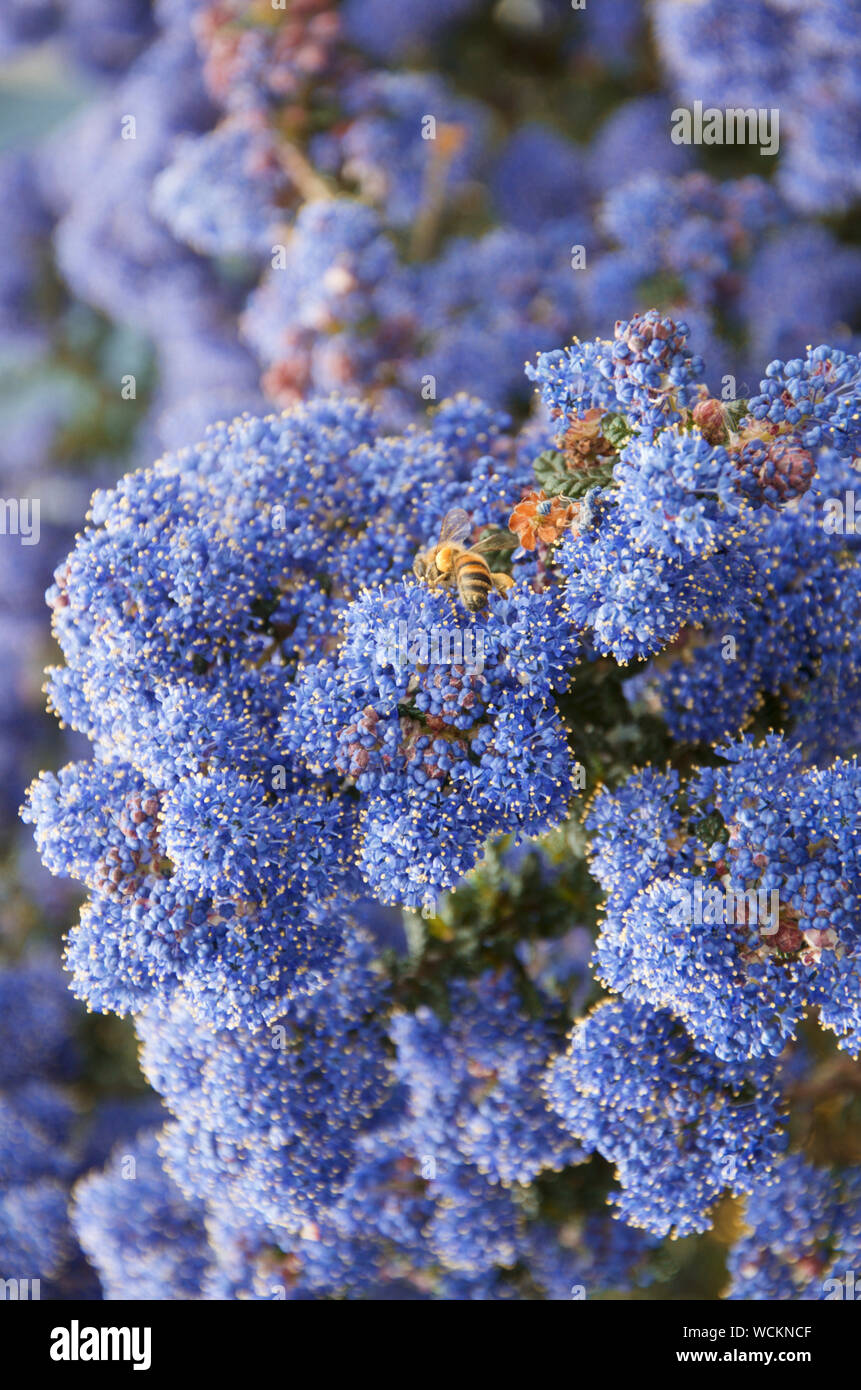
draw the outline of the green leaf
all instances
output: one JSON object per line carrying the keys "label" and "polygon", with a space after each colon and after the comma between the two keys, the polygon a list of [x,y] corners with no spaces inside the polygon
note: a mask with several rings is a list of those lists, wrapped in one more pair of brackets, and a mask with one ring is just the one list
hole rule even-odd
{"label": "green leaf", "polygon": [[538,482],[548,497],[559,496],[575,499],[582,497],[593,488],[606,486],[612,482],[614,459],[604,460],[596,465],[571,471],[566,467],[565,455],[557,451],[545,451],[535,460],[534,471]]}
{"label": "green leaf", "polygon": [[726,843],[729,838],[729,833],[720,812],[714,811],[705,816],[700,821],[692,820],[690,824],[691,833],[697,834],[707,844],[719,841]]}
{"label": "green leaf", "polygon": [[604,461],[598,465],[580,471],[576,474],[567,474],[567,483],[563,491],[565,496],[574,499],[583,497],[595,487],[603,488],[612,484],[615,459]]}
{"label": "green leaf", "polygon": [[616,450],[621,448],[634,432],[627,420],[623,415],[616,413],[609,413],[601,419],[601,433]]}
{"label": "green leaf", "polygon": [[560,489],[559,484],[569,476],[565,463],[565,455],[559,451],[547,450],[537,457],[533,466],[536,479],[545,492],[549,496],[555,495]]}

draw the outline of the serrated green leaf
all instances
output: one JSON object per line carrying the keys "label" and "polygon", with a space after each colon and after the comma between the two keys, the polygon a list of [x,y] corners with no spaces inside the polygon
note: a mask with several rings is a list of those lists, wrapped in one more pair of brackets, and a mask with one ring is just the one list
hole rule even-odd
{"label": "serrated green leaf", "polygon": [[609,486],[613,480],[613,470],[615,459],[573,475],[567,475],[566,485],[564,489],[564,495],[572,499],[580,499],[593,489]]}
{"label": "serrated green leaf", "polygon": [[623,415],[610,412],[601,419],[601,434],[617,449],[621,448],[634,432],[626,419]]}
{"label": "serrated green leaf", "polygon": [[[550,451],[539,457],[534,466],[537,480],[548,497],[561,496],[574,500],[582,497],[593,488],[605,486],[612,481],[613,466],[614,460],[602,462],[600,465],[589,468],[580,468],[575,472],[568,471],[564,464],[564,455],[558,454],[552,455]],[[562,460],[561,467],[557,461]]]}
{"label": "serrated green leaf", "polygon": [[538,456],[535,461],[533,467],[536,478],[547,495],[556,495],[558,481],[568,476],[564,454],[558,451],[548,450]]}

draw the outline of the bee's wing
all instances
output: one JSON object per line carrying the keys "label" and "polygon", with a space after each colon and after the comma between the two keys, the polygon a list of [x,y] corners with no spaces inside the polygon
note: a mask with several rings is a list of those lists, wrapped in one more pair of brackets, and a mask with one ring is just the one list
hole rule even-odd
{"label": "bee's wing", "polygon": [[466,541],[472,529],[471,519],[463,508],[454,508],[447,513],[443,520],[440,533],[440,543],[452,543],[461,544]]}
{"label": "bee's wing", "polygon": [[515,548],[519,543],[516,536],[502,531],[493,531],[483,537],[469,548],[473,553],[484,554],[501,552]]}

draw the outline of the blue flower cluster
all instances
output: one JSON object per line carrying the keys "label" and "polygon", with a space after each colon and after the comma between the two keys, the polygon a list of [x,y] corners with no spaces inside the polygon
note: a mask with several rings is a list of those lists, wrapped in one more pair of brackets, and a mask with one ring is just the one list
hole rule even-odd
{"label": "blue flower cluster", "polygon": [[12,54],[49,39],[59,43],[67,57],[88,72],[102,76],[118,74],[125,70],[152,36],[153,22],[149,0],[119,0],[107,8],[94,3],[90,0],[11,0],[0,19],[0,56]]}
{"label": "blue flower cluster", "polygon": [[[311,770],[346,776],[363,798],[357,829],[359,866],[366,881],[381,899],[416,907],[450,888],[476,864],[485,843],[493,834],[534,835],[563,819],[576,788],[575,767],[551,692],[567,683],[565,668],[575,657],[578,644],[553,595],[514,590],[509,598],[492,598],[480,626],[446,594],[429,594],[421,585],[404,581],[366,594],[352,605],[346,617],[345,639],[336,664],[326,661],[302,674],[284,722],[290,743]],[[442,633],[448,641],[481,643],[481,663],[467,652],[432,650],[430,643]],[[409,633],[411,647],[402,653],[396,645],[398,632]],[[564,644],[550,646],[551,634]]]}
{"label": "blue flower cluster", "polygon": [[785,1143],[781,1122],[781,1096],[772,1067],[760,1065],[723,1065],[696,1049],[671,1013],[618,999],[602,1003],[573,1031],[569,1049],[549,1067],[546,1085],[548,1099],[571,1133],[614,1165],[622,1188],[614,1201],[623,1219],[658,1236],[682,1236],[710,1228],[712,1206],[724,1191],[749,1192],[756,1174],[771,1170]]}
{"label": "blue flower cluster", "polygon": [[[148,1246],[140,1231],[149,1217],[136,1208],[132,1246],[139,1247],[147,1279],[168,1258],[194,1259],[205,1224],[210,1267],[201,1285],[202,1297],[305,1298],[337,1295],[398,1297],[398,1287],[417,1297],[514,1297],[513,1271],[524,1270],[546,1298],[567,1298],[572,1285],[585,1280],[591,1291],[643,1278],[650,1243],[593,1216],[567,1247],[531,1216],[527,1185],[544,1168],[560,1169],[581,1157],[541,1099],[539,1077],[554,1037],[545,1023],[525,1017],[510,979],[486,976],[472,986],[454,981],[447,1007],[458,1011],[449,1024],[428,1009],[394,1015],[390,1024],[398,1060],[390,1069],[380,1023],[385,1002],[380,979],[368,967],[368,948],[358,938],[349,958],[324,989],[255,1033],[241,1028],[219,1033],[192,1017],[187,1004],[176,997],[169,1009],[150,1008],[139,1019],[145,1072],[178,1115],[159,1137],[166,1171],[153,1175],[155,1201],[168,1204],[171,1215],[152,1219],[159,1238]],[[127,1205],[115,1173],[78,1184],[76,1223],[85,1246],[109,1280],[139,1277],[113,1268],[114,1235],[105,1236],[105,1202]],[[199,1296],[177,1278],[180,1296]],[[511,1009],[521,1009],[513,1033]]]}
{"label": "blue flower cluster", "polygon": [[731,1283],[726,1297],[732,1299],[793,1300],[857,1300],[855,1273],[861,1239],[861,1171],[857,1166],[838,1172],[816,1166],[793,1154],[782,1161],[768,1179],[758,1183],[746,1202],[745,1217],[746,1233],[732,1246],[728,1262]]}
{"label": "blue flower cluster", "polygon": [[814,8],[800,0],[699,0],[655,0],[654,27],[659,55],[673,89],[686,101],[700,100],[705,107],[778,108],[783,125],[778,180],[787,197],[803,211],[848,208],[860,193],[856,157],[861,131],[861,84],[859,80],[859,33],[853,10],[836,0],[822,0]]}
{"label": "blue flower cluster", "polygon": [[[814,335],[839,341],[861,292],[861,257],[754,175],[721,183],[699,170],[669,138],[671,101],[667,94],[634,99],[607,113],[590,147],[535,121],[511,124],[510,101],[455,91],[444,36],[475,5],[449,5],[431,21],[411,5],[382,25],[321,0],[270,17],[245,3],[160,5],[139,29],[139,52],[81,117],[72,140],[49,141],[39,160],[55,220],[58,264],[73,292],[118,320],[144,327],[154,346],[161,382],[152,422],[161,446],[192,442],[204,415],[192,403],[209,401],[210,419],[260,407],[260,394],[280,407],[329,390],[363,391],[399,426],[431,401],[465,389],[503,406],[522,403],[521,361],[573,333],[597,333],[607,317],[660,300],[695,327],[715,372],[745,381],[757,360],[788,351]],[[643,16],[637,4],[622,0],[607,18],[537,5],[529,21],[537,43],[552,45],[564,80],[583,60],[614,72],[636,62]],[[507,17],[482,5],[486,41],[510,42]],[[422,57],[425,66],[388,71],[380,63],[388,52]],[[795,255],[804,267],[787,299],[785,269]],[[807,110],[822,86],[805,68],[804,101]],[[88,7],[81,6],[81,27],[98,28]],[[822,199],[812,196],[805,211],[818,214]]]}
{"label": "blue flower cluster", "polygon": [[[524,1015],[512,978],[489,974],[474,982],[454,980],[447,999],[453,1015],[447,1025],[426,1006],[410,1014],[395,1015],[392,1032],[397,1048],[396,1074],[409,1093],[410,1141],[416,1153],[429,1156],[460,1154],[460,1163],[473,1164],[492,1184],[529,1184],[544,1168],[562,1168],[582,1157],[543,1102],[539,1079],[554,1042],[545,1020]],[[452,1158],[440,1159],[439,1185],[444,1192]]]}
{"label": "blue flower cluster", "polygon": [[138,1020],[144,1072],[177,1116],[164,1136],[170,1167],[181,1184],[212,1200],[223,1200],[250,1222],[256,1217],[277,1231],[294,1232],[341,1191],[351,1165],[354,1134],[373,1119],[386,1100],[392,1085],[381,1024],[386,994],[358,934],[354,935],[327,988],[295,1002],[264,1024],[219,1030],[179,993],[170,1003],[150,1006]]}
{"label": "blue flower cluster", "polygon": [[147,1131],[138,1136],[130,1149],[118,1145],[103,1171],[93,1171],[76,1184],[69,1217],[82,1248],[99,1275],[104,1297],[109,1300],[200,1299],[213,1259],[204,1228],[204,1206],[187,1199],[166,1175],[158,1152],[156,1131]]}
{"label": "blue flower cluster", "polygon": [[77,1112],[66,1086],[74,1074],[76,1061],[71,1042],[72,1001],[54,961],[37,959],[0,970],[0,1276],[4,1279],[57,1281],[73,1255],[74,1247],[66,1215],[67,1188],[75,1170],[70,1145]]}
{"label": "blue flower cluster", "polygon": [[120,1138],[125,1149],[137,1129],[156,1118],[158,1106],[144,1100],[84,1104],[80,1089],[84,1061],[77,1036],[78,1012],[68,991],[67,982],[54,955],[34,948],[14,962],[0,964],[0,1280],[8,1281],[6,1298],[90,1298],[99,1296],[94,1275],[83,1259],[68,1212],[71,1184],[86,1167],[102,1162],[108,1149]]}
{"label": "blue flower cluster", "polygon": [[[602,414],[619,416],[612,427],[622,430],[623,445],[613,468],[612,487],[595,487],[587,494],[586,520],[561,544],[558,564],[566,576],[569,611],[578,625],[591,627],[598,650],[623,661],[655,654],[698,627],[742,639],[767,626],[765,615],[784,553],[792,571],[804,608],[823,581],[819,556],[846,570],[839,546],[823,534],[821,509],[812,497],[804,510],[784,517],[780,508],[812,487],[815,451],[830,448],[827,475],[832,488],[851,479],[861,374],[858,359],[824,346],[789,366],[791,386],[781,386],[782,362],[773,363],[759,395],[730,409],[695,386],[699,364],[684,345],[685,327],[651,314],[617,325],[615,343],[582,344],[541,356],[530,370],[559,429],[557,442],[569,471],[582,469],[584,449]],[[808,655],[810,637],[806,631],[782,656],[797,669]],[[739,661],[736,680],[750,681],[751,668]],[[779,688],[787,677],[771,670],[762,674]],[[703,719],[682,699],[688,721]],[[796,390],[797,403],[784,404],[779,396]],[[846,622],[851,627],[855,610],[850,597]],[[806,566],[803,539],[813,551]],[[856,581],[850,560],[850,586]]]}
{"label": "blue flower cluster", "polygon": [[[92,523],[50,590],[57,636],[68,663],[50,677],[51,700],[63,719],[94,741],[95,757],[38,780],[30,811],[48,867],[86,883],[93,895],[68,945],[78,991],[93,1007],[128,1012],[177,981],[219,997],[223,1014],[316,985],[344,933],[336,924],[342,904],[367,880],[397,900],[415,902],[470,868],[495,825],[532,832],[565,813],[572,772],[561,723],[549,699],[576,645],[540,652],[535,638],[560,623],[552,596],[528,592],[493,606],[482,673],[434,663],[422,677],[398,665],[397,623],[451,628],[451,600],[396,579],[392,599],[352,598],[361,584],[406,569],[445,501],[475,487],[478,506],[491,513],[494,480],[517,471],[492,451],[507,449],[498,417],[465,399],[441,408],[429,430],[377,442],[374,412],[353,403],[319,402],[289,415],[213,428],[201,447],[170,456],[93,500]],[[440,855],[431,804],[451,820],[451,855]],[[509,757],[528,721],[532,741],[515,771]],[[392,833],[392,796],[412,848]],[[343,784],[346,775],[369,799],[366,813]],[[329,655],[345,632],[336,681]],[[399,496],[410,486],[412,518],[404,517]],[[472,820],[461,824],[463,795],[473,799]],[[351,729],[355,717],[377,731]],[[388,739],[392,754],[373,753]]]}
{"label": "blue flower cluster", "polygon": [[[701,769],[687,784],[636,777],[617,792],[602,791],[593,803],[585,824],[596,834],[594,871],[609,895],[596,955],[598,972],[610,988],[636,1003],[669,1010],[682,1020],[697,1047],[728,1063],[779,1055],[812,1006],[853,1056],[861,1050],[861,946],[857,926],[861,892],[861,773],[856,760],[805,771],[800,752],[772,736],[759,746],[746,739],[722,749],[727,766]],[[643,808],[635,820],[629,812],[634,800]]]}
{"label": "blue flower cluster", "polygon": [[629,699],[659,709],[675,736],[692,741],[716,741],[751,722],[766,696],[778,700],[793,733],[811,760],[821,761],[860,747],[859,694],[861,675],[854,636],[861,616],[858,573],[852,536],[828,529],[828,509],[852,491],[858,474],[840,458],[823,459],[807,493],[791,509],[766,512],[761,532],[761,549],[750,556],[757,578],[753,605],[710,621],[699,631],[682,632],[675,647],[659,657],[628,683]]}

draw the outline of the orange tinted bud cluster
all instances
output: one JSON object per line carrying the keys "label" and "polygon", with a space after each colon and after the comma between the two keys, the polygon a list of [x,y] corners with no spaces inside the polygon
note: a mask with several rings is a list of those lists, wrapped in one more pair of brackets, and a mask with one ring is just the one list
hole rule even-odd
{"label": "orange tinted bud cluster", "polygon": [[532,550],[538,541],[548,544],[553,544],[576,523],[580,503],[561,496],[547,498],[543,490],[528,492],[513,511],[509,521],[509,529],[517,535],[523,549]]}
{"label": "orange tinted bud cluster", "polygon": [[572,420],[564,434],[563,444],[567,467],[571,472],[610,455],[614,452],[613,447],[601,432],[601,423],[604,413],[600,408],[592,408]]}

